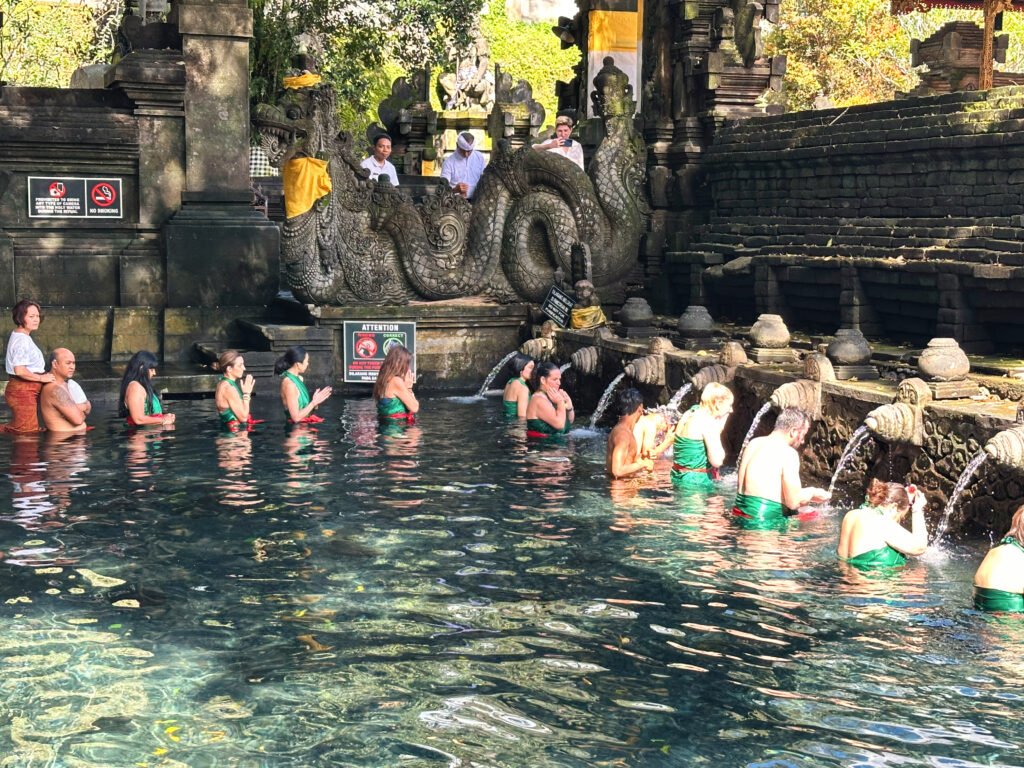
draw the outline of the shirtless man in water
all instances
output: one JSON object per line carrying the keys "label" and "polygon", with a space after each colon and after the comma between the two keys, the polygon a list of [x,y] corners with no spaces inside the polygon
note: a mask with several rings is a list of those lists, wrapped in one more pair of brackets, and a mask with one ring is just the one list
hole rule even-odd
{"label": "shirtless man in water", "polygon": [[738,473],[738,491],[733,514],[758,521],[776,521],[793,514],[801,506],[824,503],[831,495],[823,489],[803,486],[800,477],[800,457],[797,449],[802,445],[812,423],[807,414],[797,408],[785,408],[779,415],[772,433],[752,440],[744,451]]}
{"label": "shirtless man in water", "polygon": [[632,430],[643,413],[643,401],[640,392],[633,387],[622,392],[619,398],[620,419],[609,435],[607,449],[607,470],[614,479],[618,479],[653,469],[654,464],[652,460],[638,458],[638,446]]}
{"label": "shirtless man in water", "polygon": [[85,421],[85,412],[74,402],[67,385],[74,373],[76,365],[75,357],[69,349],[57,348],[51,352],[49,364],[55,380],[43,386],[40,397],[40,410],[45,429],[55,432],[84,432],[87,428]]}

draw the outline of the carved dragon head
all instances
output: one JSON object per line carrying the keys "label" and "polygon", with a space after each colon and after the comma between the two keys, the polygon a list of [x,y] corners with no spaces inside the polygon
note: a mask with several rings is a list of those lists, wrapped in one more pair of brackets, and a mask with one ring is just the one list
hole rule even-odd
{"label": "carved dragon head", "polygon": [[260,145],[272,165],[278,167],[294,157],[307,156],[324,156],[337,134],[335,99],[334,89],[326,86],[316,85],[311,87],[283,89],[273,104],[258,104],[251,119],[260,139]]}

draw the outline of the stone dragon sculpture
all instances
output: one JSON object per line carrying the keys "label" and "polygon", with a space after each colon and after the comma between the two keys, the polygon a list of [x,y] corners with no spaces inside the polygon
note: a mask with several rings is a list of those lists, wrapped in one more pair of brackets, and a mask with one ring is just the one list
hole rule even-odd
{"label": "stone dragon sculpture", "polygon": [[253,118],[263,148],[275,167],[302,156],[326,159],[333,191],[306,212],[286,219],[282,231],[282,261],[288,285],[298,300],[315,305],[379,305],[480,296],[503,302],[542,302],[560,267],[564,275],[572,275],[572,250],[582,244],[589,250],[592,282],[603,296],[622,295],[621,283],[636,265],[639,242],[645,229],[647,208],[643,193],[646,149],[633,128],[635,105],[627,78],[609,57],[595,80],[594,106],[604,122],[605,137],[594,153],[588,174],[556,154],[525,148],[512,152],[503,143],[496,147],[470,205],[443,183],[419,205],[385,181],[371,182],[360,168],[348,135],[336,131],[334,91],[324,85],[288,90],[272,105],[258,105]]}

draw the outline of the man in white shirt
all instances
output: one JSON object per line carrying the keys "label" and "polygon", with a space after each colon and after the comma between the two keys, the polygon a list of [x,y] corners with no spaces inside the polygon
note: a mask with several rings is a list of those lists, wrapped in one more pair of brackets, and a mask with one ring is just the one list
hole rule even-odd
{"label": "man in white shirt", "polygon": [[376,181],[381,176],[386,176],[390,181],[392,186],[399,186],[398,176],[395,167],[388,160],[392,150],[391,138],[386,134],[379,134],[374,141],[372,154],[361,162],[360,167],[370,172],[370,180]]}
{"label": "man in white shirt", "polygon": [[477,185],[486,165],[486,161],[483,155],[474,149],[475,138],[471,133],[463,132],[458,135],[456,150],[443,161],[441,177],[447,180],[455,192],[472,201]]}

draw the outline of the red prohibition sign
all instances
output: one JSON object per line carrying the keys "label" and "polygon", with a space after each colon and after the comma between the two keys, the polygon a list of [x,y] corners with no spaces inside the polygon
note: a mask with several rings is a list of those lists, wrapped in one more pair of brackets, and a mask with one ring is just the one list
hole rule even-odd
{"label": "red prohibition sign", "polygon": [[95,185],[91,191],[91,199],[98,207],[108,207],[116,203],[117,195],[115,188],[110,184],[101,182]]}
{"label": "red prohibition sign", "polygon": [[49,196],[52,198],[63,198],[67,193],[66,187],[62,182],[54,181],[49,185],[48,190]]}

